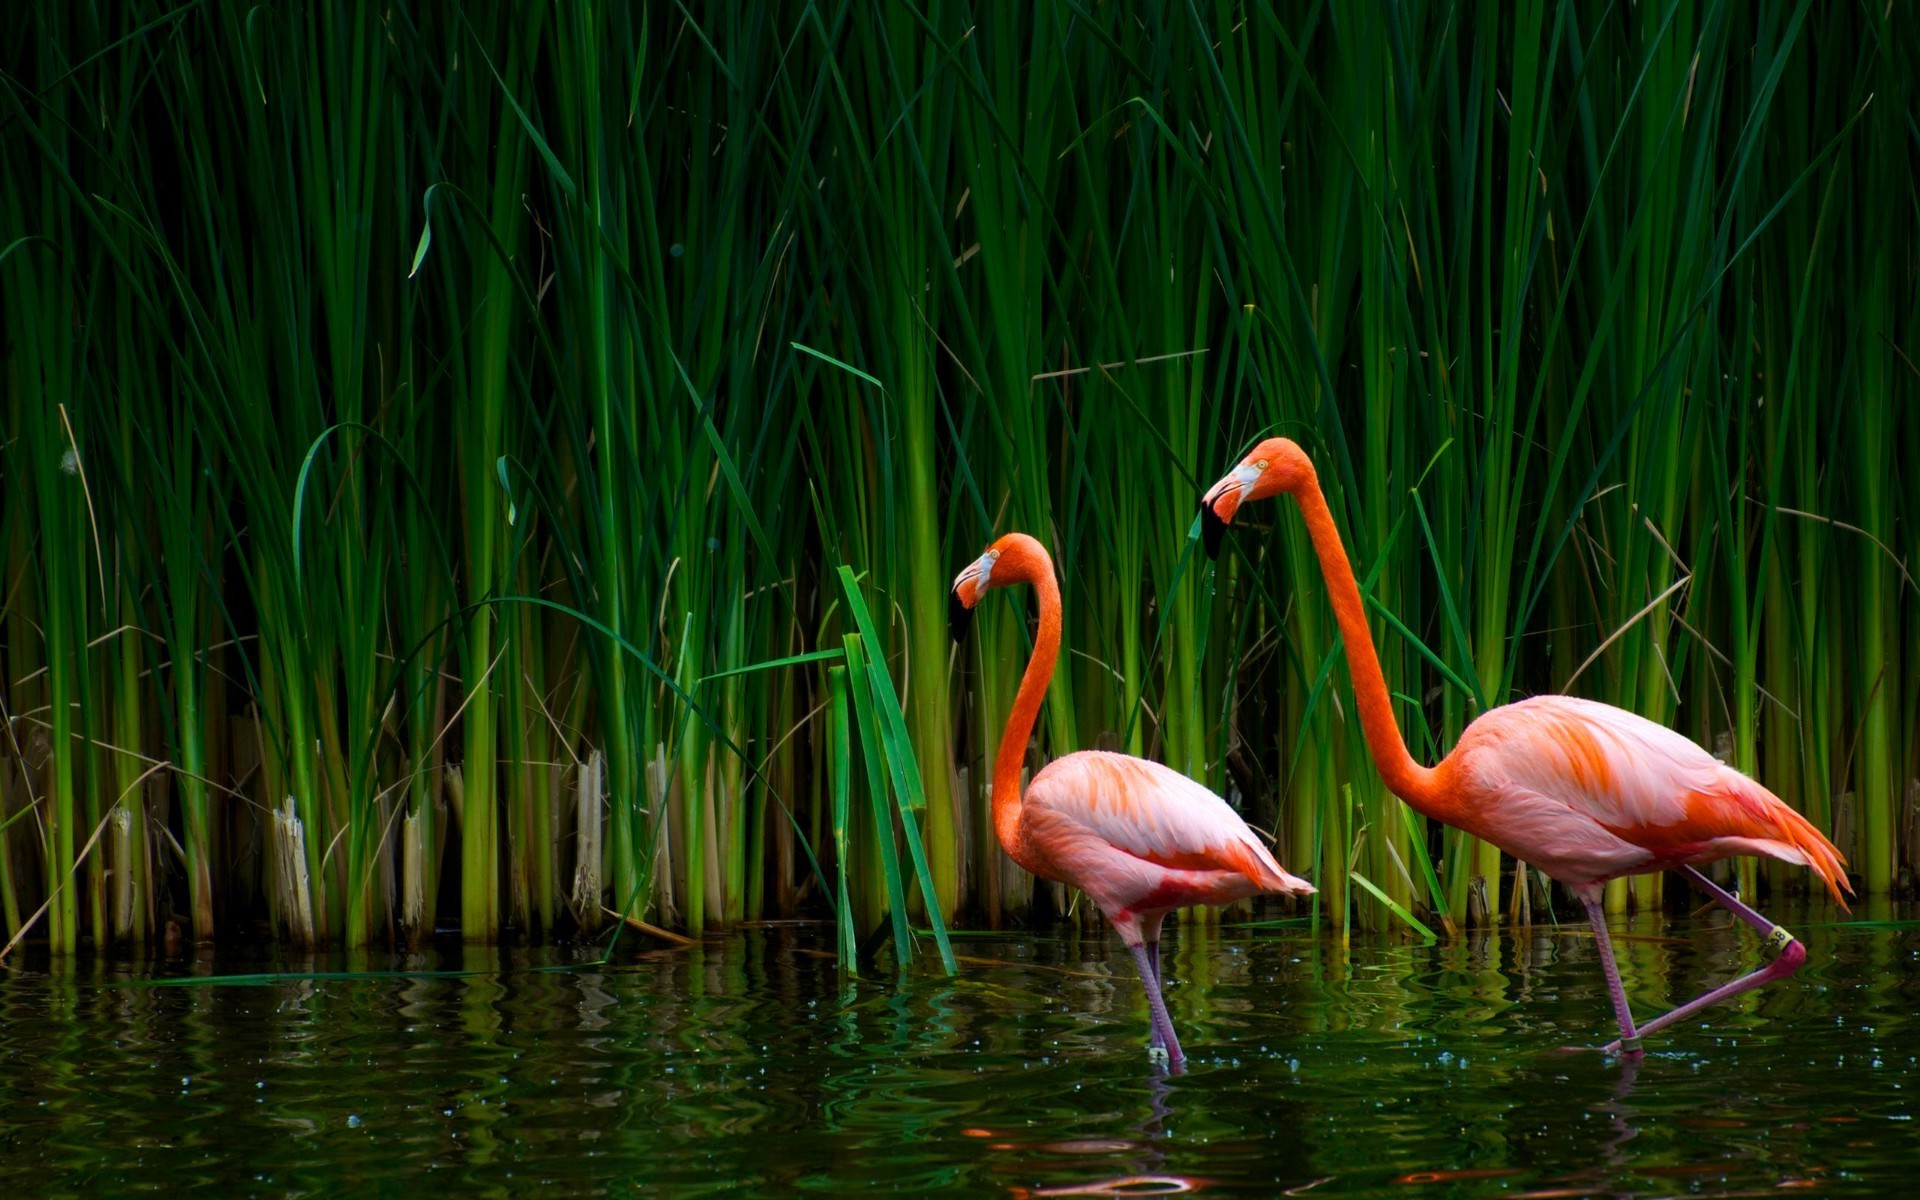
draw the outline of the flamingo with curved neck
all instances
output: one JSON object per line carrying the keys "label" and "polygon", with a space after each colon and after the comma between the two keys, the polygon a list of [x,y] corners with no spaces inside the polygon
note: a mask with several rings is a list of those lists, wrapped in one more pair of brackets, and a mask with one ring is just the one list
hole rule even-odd
{"label": "flamingo with curved neck", "polygon": [[[1262,442],[1201,497],[1201,515],[1209,554],[1216,555],[1227,526],[1246,502],[1284,494],[1295,498],[1320,563],[1346,652],[1366,743],[1387,788],[1424,816],[1474,834],[1568,886],[1584,905],[1596,938],[1621,1034],[1606,1050],[1639,1054],[1641,1038],[1742,992],[1791,975],[1805,961],[1805,948],[1791,934],[1707,879],[1697,867],[1733,855],[1761,855],[1811,868],[1845,908],[1842,889],[1851,892],[1840,853],[1810,822],[1752,779],[1724,765],[1680,734],[1612,705],[1560,696],[1539,696],[1488,710],[1469,725],[1452,751],[1433,769],[1414,761],[1397,724],[1355,575],[1310,459],[1295,442],[1276,437]],[[1776,957],[1767,965],[1636,1027],[1618,974],[1601,905],[1602,886],[1614,877],[1676,869],[1757,931]]]}
{"label": "flamingo with curved neck", "polygon": [[1163,765],[1127,755],[1086,750],[1054,759],[1021,790],[1021,767],[1058,655],[1061,638],[1061,598],[1052,560],[1043,546],[1027,534],[1007,533],[956,577],[948,603],[955,640],[963,636],[973,610],[989,589],[1025,583],[1036,589],[1040,611],[1037,635],[996,755],[990,811],[997,839],[1016,864],[1042,878],[1078,887],[1092,899],[1129,947],[1147,993],[1152,1020],[1151,1048],[1177,1064],[1184,1058],[1165,1004],[1159,962],[1159,934],[1167,912],[1195,904],[1224,904],[1259,893],[1311,894],[1313,886],[1283,870],[1260,840],[1217,794]]}

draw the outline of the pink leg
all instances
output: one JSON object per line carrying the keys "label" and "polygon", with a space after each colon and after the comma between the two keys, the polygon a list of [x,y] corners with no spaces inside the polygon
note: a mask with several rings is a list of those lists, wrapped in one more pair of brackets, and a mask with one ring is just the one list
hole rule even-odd
{"label": "pink leg", "polygon": [[1728,909],[1765,937],[1772,937],[1778,927],[1764,916],[1743,903],[1735,896],[1721,888],[1692,866],[1681,866],[1680,871],[1706,892],[1717,902]]}
{"label": "pink leg", "polygon": [[1153,1025],[1153,1045],[1155,1049],[1164,1048],[1170,1064],[1179,1064],[1185,1059],[1166,1008],[1159,983],[1145,943],[1129,946],[1147,993]]}
{"label": "pink leg", "polygon": [[1621,982],[1606,926],[1606,919],[1599,892],[1596,890],[1580,897],[1587,911],[1602,961],[1603,969],[1609,987],[1621,1038],[1606,1049],[1632,1055],[1641,1054],[1639,1032],[1633,1022],[1628,1001]]}
{"label": "pink leg", "polygon": [[[1159,935],[1165,913],[1150,913],[1141,917],[1141,930],[1148,959],[1152,969],[1154,983],[1159,986],[1164,997],[1164,980],[1161,970],[1159,947]],[[1150,1048],[1161,1051],[1166,1048],[1159,1026],[1155,1022],[1150,1039]]]}
{"label": "pink leg", "polygon": [[1156,983],[1160,985],[1164,993],[1164,975],[1162,969],[1160,955],[1160,935],[1165,913],[1153,913],[1142,918],[1142,931],[1149,958],[1153,968]]}
{"label": "pink leg", "polygon": [[[1636,1033],[1645,1036],[1741,993],[1792,975],[1805,961],[1806,953],[1801,943],[1782,927],[1775,924],[1716,885],[1694,868],[1685,865],[1681,870],[1720,903],[1764,935],[1767,948],[1779,956],[1766,966],[1695,999],[1639,1027]],[[1615,1042],[1602,1049],[1617,1051],[1624,1042]]]}

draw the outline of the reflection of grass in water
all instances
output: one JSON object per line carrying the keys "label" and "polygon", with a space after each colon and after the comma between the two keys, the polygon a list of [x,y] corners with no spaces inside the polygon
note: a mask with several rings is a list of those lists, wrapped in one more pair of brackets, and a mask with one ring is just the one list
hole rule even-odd
{"label": "reflection of grass in water", "polygon": [[[17,1158],[51,1174],[83,1169],[106,1181],[137,1170],[151,1185],[234,1177],[259,1183],[416,1177],[497,1178],[501,1167],[568,1191],[620,1179],[675,1191],[832,1190],[916,1185],[971,1192],[1073,1186],[1138,1174],[1205,1180],[1208,1190],[1370,1194],[1417,1173],[1512,1172],[1516,1190],[1613,1192],[1706,1170],[1723,1190],[1759,1190],[1783,1179],[1817,1178],[1828,1191],[1887,1192],[1912,1155],[1904,1130],[1916,1051],[1898,963],[1904,930],[1809,942],[1831,965],[1822,988],[1755,999],[1737,1019],[1683,1032],[1638,1066],[1551,1053],[1607,1009],[1584,956],[1492,967],[1527,990],[1504,1009],[1488,1005],[1477,974],[1433,975],[1407,965],[1446,961],[1449,949],[1323,938],[1317,949],[1219,930],[1179,1003],[1209,1034],[1187,1076],[1159,1079],[1145,1057],[1134,981],[1067,980],[1044,968],[1077,965],[1088,940],[1002,935],[1020,953],[991,974],[860,978],[843,1005],[829,932],[807,928],[712,939],[694,957],[561,973],[551,952],[501,952],[497,973],[427,971],[270,987],[114,989],[18,970],[0,979],[0,1005],[17,1069],[0,1082],[13,1105]],[[1711,956],[1672,955],[1663,988],[1688,994],[1727,965]],[[1316,981],[1307,958],[1352,960],[1355,982]],[[485,1132],[494,1167],[463,1159],[461,1141]],[[122,1137],[84,1136],[110,1119]]]}
{"label": "reflection of grass in water", "polygon": [[[123,987],[203,987],[258,986],[317,981],[368,981],[387,980],[493,978],[498,972],[474,970],[470,971],[353,971],[265,973],[185,977],[170,977],[145,980],[123,981],[115,985]],[[560,970],[586,969],[582,967],[567,967]]]}
{"label": "reflection of grass in water", "polygon": [[[1920,700],[1914,585],[1913,384],[1912,39],[1860,7],[1664,9],[1656,21],[1411,7],[1355,24],[1303,13],[1036,9],[984,25],[956,6],[780,15],[728,4],[665,31],[636,8],[529,17],[505,6],[244,19],[218,7],[80,10],[35,0],[0,107],[0,318],[6,427],[0,434],[1,933],[36,925],[62,951],[89,937],[141,944],[269,925],[288,941],[420,943],[456,921],[469,937],[603,929],[607,908],[681,930],[834,907],[850,954],[883,923],[1003,922],[1036,900],[991,842],[981,781],[1029,642],[1019,612],[994,612],[957,656],[942,639],[946,579],[991,536],[1018,526],[1046,537],[1062,569],[1069,624],[1036,755],[1099,744],[1171,762],[1274,826],[1281,859],[1322,885],[1312,916],[1334,927],[1458,929],[1500,915],[1542,921],[1491,849],[1409,817],[1364,764],[1316,565],[1292,515],[1236,530],[1221,566],[1200,563],[1189,535],[1194,493],[1258,432],[1308,443],[1369,590],[1416,753],[1434,759],[1485,704],[1568,686],[1678,725],[1850,840],[1869,892],[1898,880]],[[864,669],[831,725],[850,633]],[[1612,888],[1614,906],[1663,898],[1653,878]],[[604,798],[575,791],[595,750],[605,761]]]}

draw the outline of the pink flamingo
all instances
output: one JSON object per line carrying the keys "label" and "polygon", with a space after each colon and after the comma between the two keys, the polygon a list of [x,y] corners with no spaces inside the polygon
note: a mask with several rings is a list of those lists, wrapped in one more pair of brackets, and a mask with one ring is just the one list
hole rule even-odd
{"label": "pink flamingo", "polygon": [[[1567,885],[1583,903],[1593,929],[1622,1037],[1602,1049],[1638,1055],[1643,1037],[1735,995],[1792,974],[1805,961],[1805,949],[1794,936],[1707,879],[1696,867],[1734,855],[1764,855],[1813,869],[1844,908],[1841,888],[1851,891],[1840,852],[1813,825],[1755,781],[1721,763],[1678,733],[1614,706],[1562,696],[1540,696],[1488,710],[1467,727],[1452,752],[1432,769],[1413,761],[1396,723],[1353,570],[1309,458],[1291,439],[1264,440],[1201,498],[1201,517],[1211,555],[1242,503],[1286,493],[1298,503],[1328,586],[1348,658],[1363,730],[1373,760],[1388,788],[1418,812],[1483,839]],[[1680,872],[1761,934],[1775,957],[1768,965],[1636,1027],[1612,953],[1601,902],[1602,886],[1615,877],[1672,869]]]}
{"label": "pink flamingo", "polygon": [[1259,893],[1311,894],[1313,886],[1283,870],[1260,840],[1218,795],[1165,766],[1128,755],[1087,750],[1054,759],[1029,782],[1023,799],[1019,780],[1025,752],[1056,662],[1061,638],[1061,598],[1051,557],[1038,541],[1020,532],[999,538],[955,579],[949,601],[951,631],[956,641],[963,637],[974,607],[989,589],[1027,582],[1037,591],[1040,612],[1037,637],[997,752],[990,807],[996,836],[1014,862],[1039,877],[1080,888],[1097,905],[1131,951],[1148,997],[1152,1019],[1151,1046],[1176,1064],[1184,1058],[1163,999],[1158,938],[1167,912],[1195,904],[1224,904]]}

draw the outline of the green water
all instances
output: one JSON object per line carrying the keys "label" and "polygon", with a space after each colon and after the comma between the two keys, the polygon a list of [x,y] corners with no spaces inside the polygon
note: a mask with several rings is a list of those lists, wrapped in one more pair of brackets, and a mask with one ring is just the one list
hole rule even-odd
{"label": "green water", "polygon": [[[717,1195],[815,1193],[1089,1194],[1131,1176],[1223,1195],[1756,1195],[1799,1184],[1821,1194],[1885,1194],[1920,1173],[1919,926],[1837,926],[1820,910],[1794,915],[1812,955],[1801,975],[1661,1037],[1638,1067],[1555,1048],[1612,1035],[1592,940],[1568,927],[1429,946],[1312,938],[1296,925],[1172,930],[1167,963],[1172,1011],[1192,1061],[1178,1077],[1148,1064],[1144,997],[1114,942],[1070,931],[963,938],[963,977],[838,982],[824,926],[770,926],[674,952],[622,945],[619,966],[563,970],[585,952],[463,950],[400,962],[377,956],[352,966],[481,971],[478,975],[177,987],[126,981],[289,965],[227,960],[52,972],[30,958],[0,973],[0,1184],[97,1195],[211,1184],[221,1194],[435,1193]],[[1647,1015],[1758,964],[1754,939],[1713,919],[1630,923],[1617,947],[1637,1010]]]}

